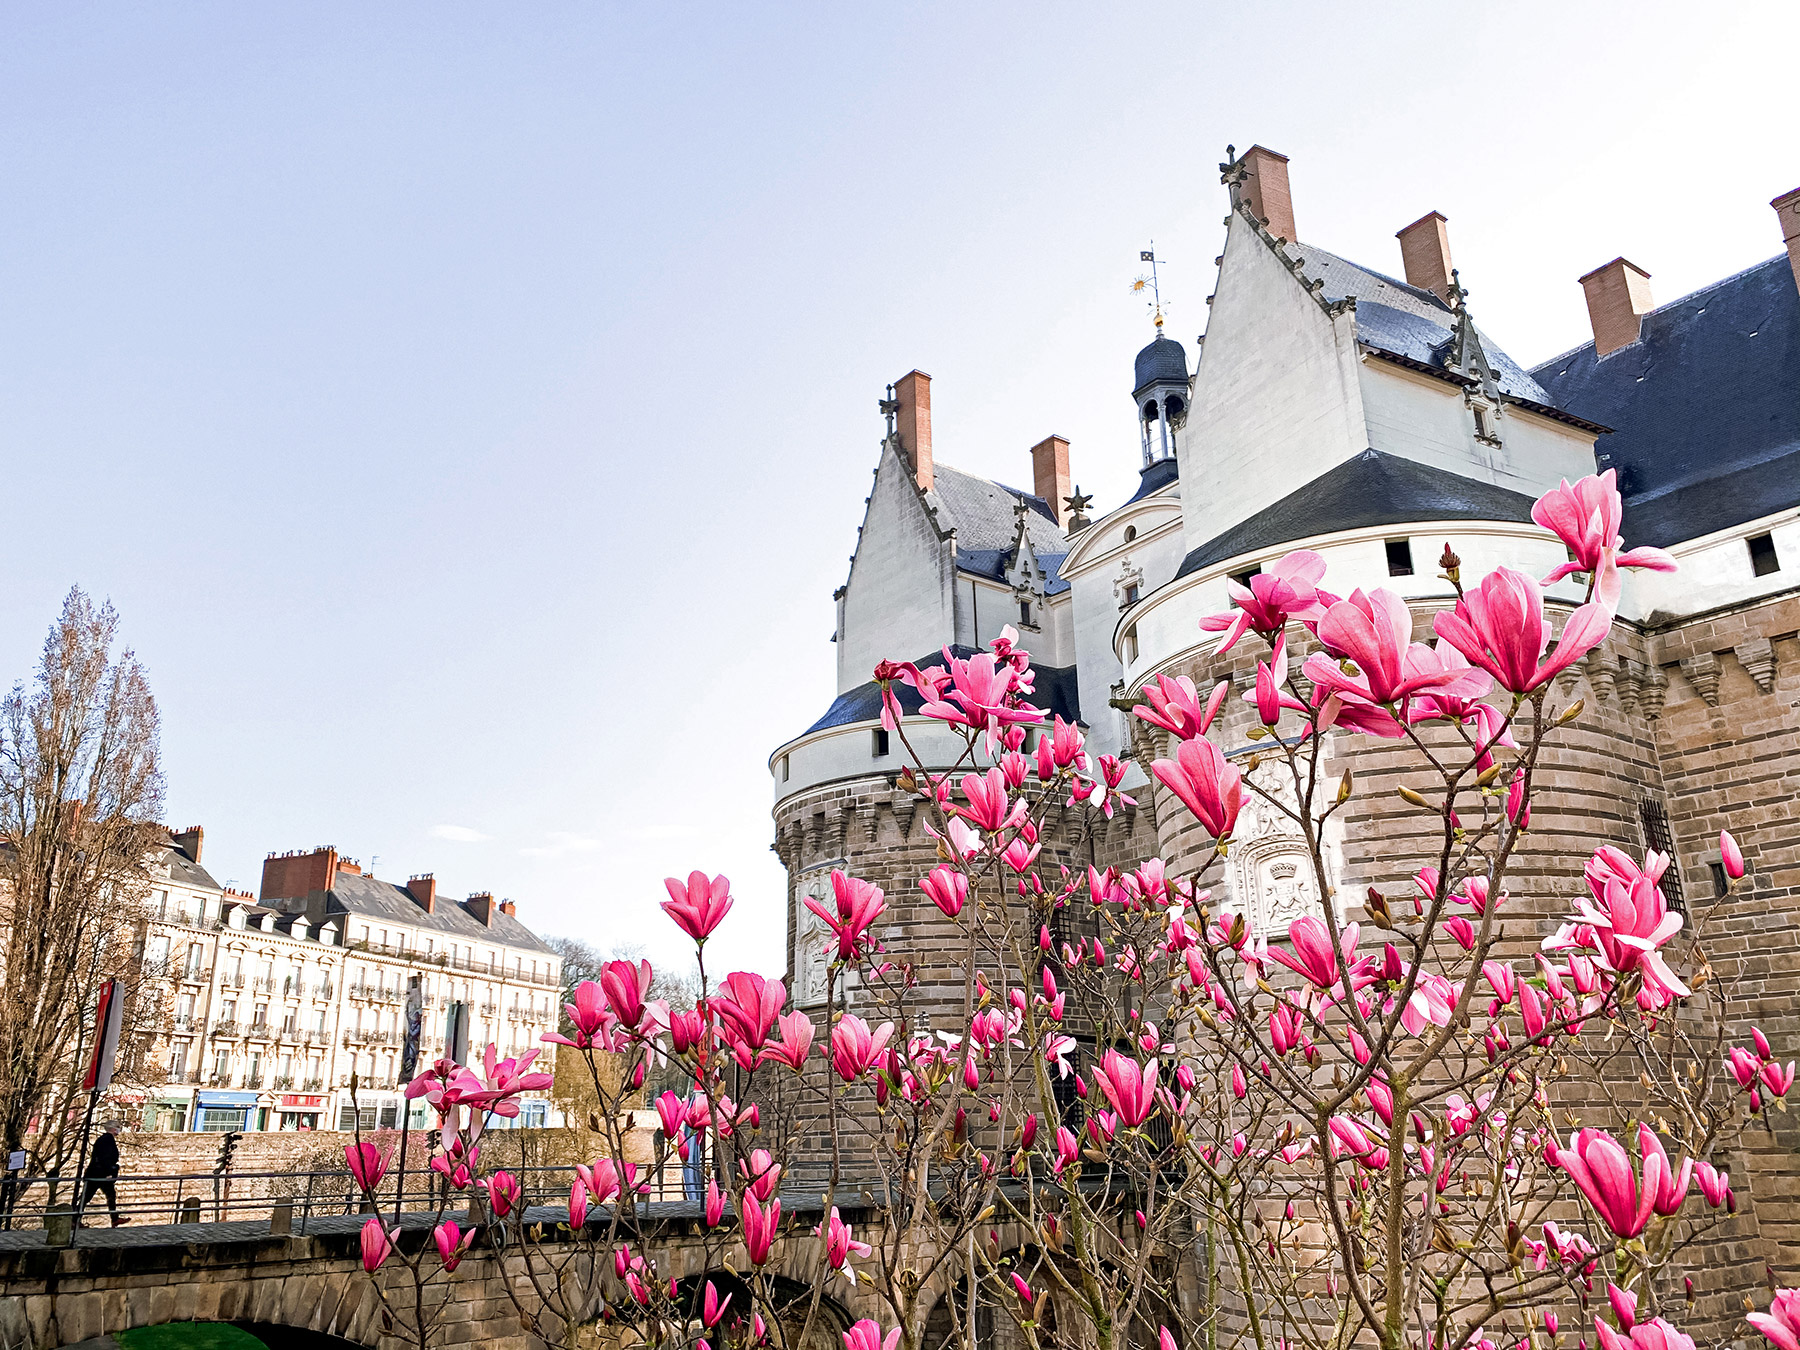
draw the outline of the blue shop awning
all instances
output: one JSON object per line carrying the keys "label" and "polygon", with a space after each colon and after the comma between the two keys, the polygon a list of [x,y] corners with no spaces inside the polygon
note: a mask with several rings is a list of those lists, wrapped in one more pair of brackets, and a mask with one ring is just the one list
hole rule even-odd
{"label": "blue shop awning", "polygon": [[254,1092],[214,1091],[201,1091],[196,1094],[197,1104],[204,1107],[243,1107],[255,1105],[259,1095]]}

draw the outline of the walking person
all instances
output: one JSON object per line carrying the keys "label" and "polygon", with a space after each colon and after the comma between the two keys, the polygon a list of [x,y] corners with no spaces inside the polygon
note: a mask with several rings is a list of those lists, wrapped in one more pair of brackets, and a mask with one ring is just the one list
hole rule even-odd
{"label": "walking person", "polygon": [[106,1197],[112,1225],[116,1227],[129,1222],[129,1218],[119,1216],[115,1183],[119,1173],[120,1153],[116,1137],[117,1131],[123,1127],[123,1122],[115,1119],[102,1122],[103,1133],[95,1143],[84,1174],[84,1184],[80,1210],[85,1213],[87,1206],[97,1192],[103,1192]]}

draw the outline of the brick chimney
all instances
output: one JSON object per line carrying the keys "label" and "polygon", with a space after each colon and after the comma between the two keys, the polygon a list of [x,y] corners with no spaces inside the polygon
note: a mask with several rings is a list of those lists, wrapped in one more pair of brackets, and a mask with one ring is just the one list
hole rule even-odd
{"label": "brick chimney", "polygon": [[1641,316],[1654,308],[1647,273],[1621,256],[1581,277],[1593,332],[1597,357],[1603,357],[1640,339]]}
{"label": "brick chimney", "polygon": [[432,914],[435,910],[437,884],[433,874],[428,873],[410,877],[406,889],[425,913]]}
{"label": "brick chimney", "polygon": [[284,900],[303,900],[312,894],[332,890],[340,865],[336,848],[328,846],[305,853],[297,851],[281,854],[270,853],[265,859],[259,896],[263,903]]}
{"label": "brick chimney", "polygon": [[1446,217],[1433,211],[1397,232],[1396,236],[1400,242],[1405,278],[1409,285],[1431,292],[1448,304],[1451,295],[1452,263],[1446,228]]}
{"label": "brick chimney", "polygon": [[1776,211],[1781,227],[1792,270],[1796,279],[1796,283],[1800,285],[1800,187],[1772,200],[1771,205]]}
{"label": "brick chimney", "polygon": [[1292,242],[1297,240],[1288,177],[1288,157],[1255,144],[1239,159],[1247,171],[1240,184],[1241,200],[1248,204],[1256,216],[1275,237]]}
{"label": "brick chimney", "polygon": [[898,405],[897,424],[901,453],[913,471],[915,479],[921,490],[930,490],[934,483],[932,447],[930,376],[914,369],[894,384]]}
{"label": "brick chimney", "polygon": [[1052,434],[1031,449],[1034,474],[1034,493],[1046,501],[1059,526],[1067,529],[1065,500],[1072,492],[1069,462],[1069,441],[1060,436]]}
{"label": "brick chimney", "polygon": [[187,827],[183,832],[171,834],[174,843],[193,863],[200,863],[203,843],[203,828],[199,826]]}
{"label": "brick chimney", "polygon": [[510,900],[506,900],[501,902],[499,909],[501,913],[509,917],[516,917],[516,907],[514,902]]}
{"label": "brick chimney", "polygon": [[485,926],[491,927],[496,906],[494,898],[490,892],[478,892],[470,895],[464,902],[464,906],[470,914]]}

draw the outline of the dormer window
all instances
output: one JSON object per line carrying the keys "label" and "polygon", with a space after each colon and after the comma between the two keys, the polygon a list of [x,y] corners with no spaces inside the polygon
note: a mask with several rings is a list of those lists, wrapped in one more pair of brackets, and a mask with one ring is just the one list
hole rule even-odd
{"label": "dormer window", "polygon": [[1395,577],[1412,576],[1414,571],[1409,539],[1392,539],[1384,541],[1389,575]]}
{"label": "dormer window", "polygon": [[1022,626],[1032,626],[1032,609],[1030,600],[1020,600],[1019,605],[1019,621]]}
{"label": "dormer window", "polygon": [[872,758],[885,758],[890,752],[890,741],[889,732],[884,728],[878,727],[872,730]]}
{"label": "dormer window", "polygon": [[1140,595],[1140,586],[1132,583],[1125,588],[1123,597],[1125,605],[1129,607],[1137,603]]}
{"label": "dormer window", "polygon": [[1242,587],[1248,589],[1252,578],[1261,574],[1261,569],[1259,564],[1241,572],[1230,574],[1230,581]]}
{"label": "dormer window", "polygon": [[1774,542],[1770,534],[1765,533],[1748,539],[1747,544],[1754,575],[1759,577],[1773,574],[1781,570],[1781,566]]}
{"label": "dormer window", "polygon": [[1133,525],[1128,525],[1125,529],[1123,535],[1123,542],[1128,543],[1133,542],[1136,538],[1138,533],[1137,528]]}
{"label": "dormer window", "polygon": [[1471,408],[1473,413],[1476,439],[1488,444],[1497,445],[1501,442],[1496,427],[1497,422],[1495,409],[1484,402],[1471,402]]}

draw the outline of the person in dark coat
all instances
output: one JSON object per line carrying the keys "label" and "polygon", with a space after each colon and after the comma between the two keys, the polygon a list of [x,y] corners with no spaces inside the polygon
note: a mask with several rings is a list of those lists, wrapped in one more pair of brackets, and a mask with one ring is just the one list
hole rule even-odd
{"label": "person in dark coat", "polygon": [[93,1147],[84,1175],[84,1188],[80,1207],[83,1212],[97,1192],[105,1193],[113,1227],[129,1222],[128,1218],[121,1217],[118,1211],[116,1181],[119,1171],[120,1154],[116,1134],[124,1122],[109,1119],[101,1125],[103,1132]]}

